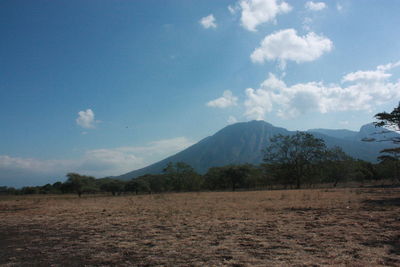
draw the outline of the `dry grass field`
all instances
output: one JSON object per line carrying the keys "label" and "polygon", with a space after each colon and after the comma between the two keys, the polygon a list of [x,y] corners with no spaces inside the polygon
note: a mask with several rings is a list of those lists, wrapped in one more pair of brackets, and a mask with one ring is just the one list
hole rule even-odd
{"label": "dry grass field", "polygon": [[75,196],[0,197],[0,266],[101,266],[109,265],[128,266],[322,266],[326,265],[343,266],[400,266],[400,189],[365,189],[328,189],[277,191],[188,193],[110,197],[106,196],[85,196],[80,199]]}

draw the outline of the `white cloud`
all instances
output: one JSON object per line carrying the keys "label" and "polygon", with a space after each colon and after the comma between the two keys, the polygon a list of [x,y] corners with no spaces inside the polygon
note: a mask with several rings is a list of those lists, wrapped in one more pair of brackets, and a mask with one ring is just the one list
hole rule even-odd
{"label": "white cloud", "polygon": [[262,63],[266,61],[278,60],[281,66],[285,66],[287,60],[295,61],[297,63],[311,61],[315,60],[327,52],[331,51],[333,45],[332,41],[325,37],[311,32],[304,36],[298,36],[295,29],[286,29],[274,33],[265,37],[258,48],[254,50],[250,57],[253,63]]}
{"label": "white cloud", "polygon": [[328,6],[323,2],[318,2],[308,1],[307,3],[306,1],[305,7],[310,10],[315,11],[319,11],[324,9]]}
{"label": "white cloud", "polygon": [[0,155],[0,185],[7,183],[12,185],[15,184],[26,185],[35,184],[35,180],[29,180],[29,178],[36,179],[36,183],[45,177],[48,179],[59,179],[64,177],[67,172],[76,172],[87,175],[92,175],[98,177],[103,177],[113,175],[119,175],[137,169],[144,167],[152,163],[174,154],[184,149],[194,143],[183,137],[176,138],[168,139],[151,142],[144,146],[134,146],[120,147],[108,149],[98,149],[86,151],[82,157],[74,160],[44,160],[38,159],[13,157],[6,155]]}
{"label": "white cloud", "polygon": [[389,78],[393,75],[389,73],[386,72],[398,66],[400,66],[400,61],[398,61],[398,62],[386,64],[387,65],[380,65],[375,69],[377,70],[367,71],[359,71],[353,72],[348,74],[343,77],[342,82],[349,82],[362,81],[366,82],[371,81],[381,81]]}
{"label": "white cloud", "polygon": [[213,15],[214,14],[211,14],[207,16],[200,19],[199,23],[205,28],[207,29],[210,28],[216,28],[217,26],[215,19]]}
{"label": "white cloud", "polygon": [[270,22],[276,22],[276,15],[282,14],[290,12],[292,8],[289,4],[283,1],[279,0],[242,0],[239,4],[241,11],[241,23],[244,28],[250,31],[256,31],[257,26],[263,23]]}
{"label": "white cloud", "polygon": [[85,110],[87,111],[79,111],[78,114],[78,118],[76,119],[76,123],[80,126],[87,129],[91,128],[95,128],[95,123],[96,123],[95,119],[95,115],[93,111],[90,109]]}
{"label": "white cloud", "polygon": [[58,168],[63,169],[70,165],[71,165],[72,161],[64,160],[41,160],[30,158],[11,157],[7,155],[0,155],[0,169],[0,173],[5,170],[12,171],[19,170],[23,170],[30,171],[34,173],[48,173],[53,171]]}
{"label": "white cloud", "polygon": [[263,120],[266,113],[270,112],[272,109],[272,103],[271,99],[266,91],[259,89],[255,90],[251,88],[247,88],[249,89],[246,89],[246,95],[247,99],[245,102],[246,111],[245,114],[248,118],[259,120]]}
{"label": "white cloud", "polygon": [[398,61],[397,63],[379,66],[373,71],[358,71],[345,75],[342,80],[346,85],[334,84],[327,85],[321,82],[316,82],[300,83],[289,86],[283,81],[272,74],[261,84],[260,88],[256,89],[250,88],[246,89],[245,114],[248,118],[255,119],[264,119],[266,114],[274,110],[278,116],[285,118],[293,118],[310,111],[323,113],[340,111],[359,110],[371,111],[375,107],[385,103],[385,102],[400,98],[400,80],[396,82],[388,81],[392,74],[385,72],[400,64]]}
{"label": "white cloud", "polygon": [[377,70],[383,71],[387,71],[399,66],[400,66],[400,61],[397,61],[397,62],[385,64],[386,65],[379,65],[377,68]]}
{"label": "white cloud", "polygon": [[234,116],[229,116],[228,121],[227,119],[228,124],[233,124],[238,122],[237,118]]}
{"label": "white cloud", "polygon": [[207,105],[207,106],[211,107],[222,108],[226,108],[228,107],[237,105],[237,102],[238,98],[234,96],[230,90],[227,90],[223,92],[223,96],[214,100],[208,102]]}
{"label": "white cloud", "polygon": [[343,77],[342,81],[345,82],[364,81],[368,81],[368,80],[372,81],[379,80],[383,80],[388,78],[392,75],[390,74],[380,70],[376,70],[374,71],[358,71],[351,73],[348,74]]}
{"label": "white cloud", "polygon": [[231,15],[232,13],[232,15],[236,14],[236,13],[238,9],[237,7],[229,5],[228,8],[228,9]]}

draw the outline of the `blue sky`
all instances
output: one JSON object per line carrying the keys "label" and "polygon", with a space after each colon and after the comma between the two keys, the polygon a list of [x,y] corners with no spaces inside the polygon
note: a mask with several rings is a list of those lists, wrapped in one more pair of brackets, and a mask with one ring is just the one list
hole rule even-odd
{"label": "blue sky", "polygon": [[398,32],[400,6],[397,0],[335,1],[222,0],[170,1],[151,0],[141,1],[31,1],[7,0],[0,3],[0,185],[20,186],[42,184],[64,179],[67,172],[74,171],[99,177],[119,174],[142,167],[179,151],[231,123],[259,119],[293,130],[303,130],[311,128],[344,128],[356,130],[362,125],[371,122],[375,113],[392,110],[400,99],[400,36]]}

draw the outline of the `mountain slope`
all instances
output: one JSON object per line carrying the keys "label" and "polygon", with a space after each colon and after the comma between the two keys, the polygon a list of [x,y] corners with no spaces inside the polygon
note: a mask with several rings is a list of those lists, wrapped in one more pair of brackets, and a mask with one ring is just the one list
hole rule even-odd
{"label": "mountain slope", "polygon": [[204,174],[210,167],[217,166],[221,166],[229,164],[244,163],[252,163],[257,164],[262,161],[262,155],[261,150],[267,146],[270,137],[276,134],[290,134],[290,132],[283,128],[279,128],[263,121],[249,121],[251,122],[238,123],[225,127],[212,136],[206,137],[199,142],[180,152],[174,155],[156,163],[141,169],[133,171],[117,177],[119,179],[130,179],[148,173],[160,173],[168,162],[177,162],[182,161],[192,166],[197,171]]}
{"label": "mountain slope", "polygon": [[[264,121],[252,121],[248,122],[238,123],[225,127],[212,136],[207,137],[186,149],[176,154],[158,162],[141,169],[137,170],[115,177],[119,179],[130,179],[149,173],[154,174],[161,173],[168,162],[177,162],[182,161],[190,165],[199,173],[204,173],[211,167],[232,164],[240,164],[247,163],[258,164],[262,162],[262,151],[269,143],[269,138],[277,134],[289,135],[296,133],[293,131],[289,131],[283,128],[276,127]],[[388,144],[373,142],[363,142],[361,138],[372,133],[371,132],[376,130],[374,126],[366,125],[361,128],[360,132],[356,132],[345,130],[334,130],[316,129],[308,131],[317,137],[324,139],[328,147],[339,146],[349,155],[356,158],[374,162],[382,149],[389,146]]]}
{"label": "mountain slope", "polygon": [[322,134],[336,138],[349,140],[353,140],[359,133],[359,132],[347,130],[348,129],[311,129],[307,131],[309,132],[318,133]]}

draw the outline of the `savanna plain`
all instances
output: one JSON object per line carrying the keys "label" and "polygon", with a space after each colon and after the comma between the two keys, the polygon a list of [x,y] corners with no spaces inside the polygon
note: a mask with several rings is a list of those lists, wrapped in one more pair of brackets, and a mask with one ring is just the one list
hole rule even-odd
{"label": "savanna plain", "polygon": [[268,191],[177,193],[145,195],[105,196],[87,195],[80,198],[74,195],[10,196],[0,196],[0,266],[7,266],[225,266],[400,266],[400,188],[348,188],[339,189],[276,190]]}

